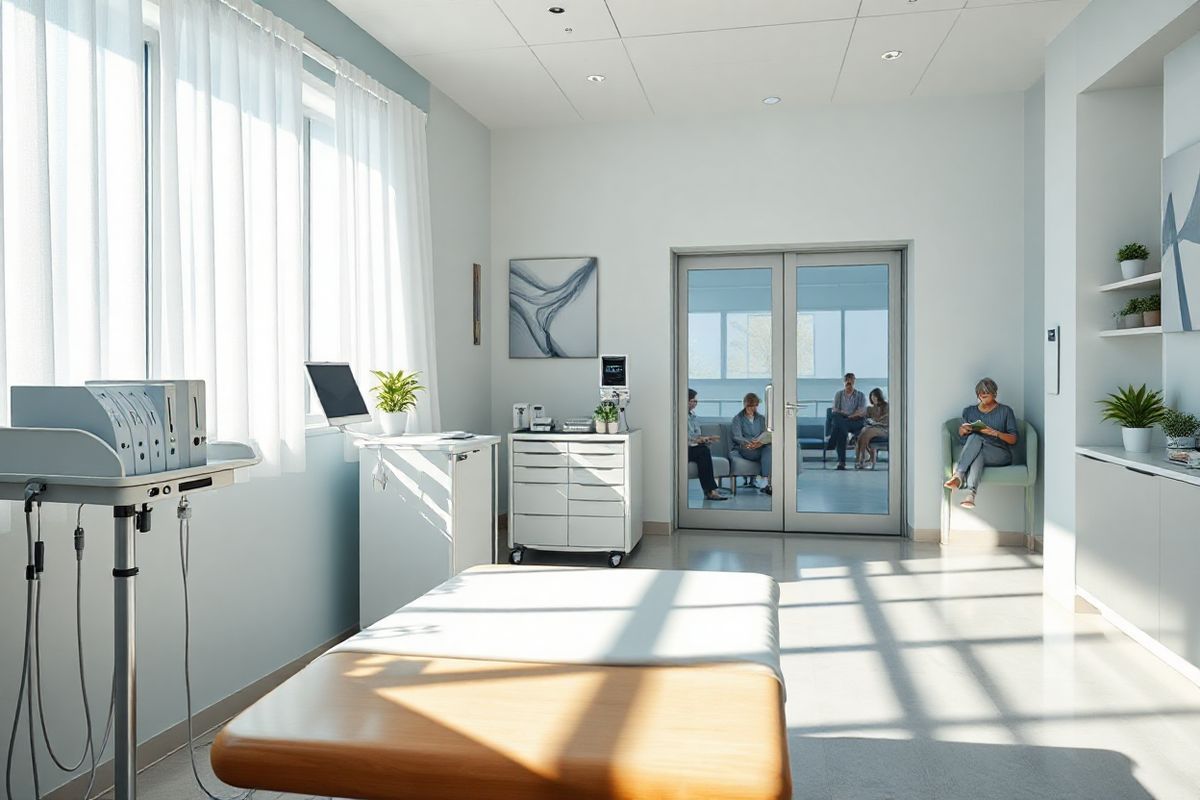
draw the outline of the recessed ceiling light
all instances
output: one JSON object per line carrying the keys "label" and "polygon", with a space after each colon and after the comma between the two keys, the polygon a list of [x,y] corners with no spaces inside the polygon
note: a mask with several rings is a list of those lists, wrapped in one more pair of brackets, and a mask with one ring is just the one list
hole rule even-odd
{"label": "recessed ceiling light", "polygon": [[565,9],[561,7],[556,6],[552,6],[547,9],[549,13],[556,14],[560,14],[564,13]]}
{"label": "recessed ceiling light", "polygon": [[781,102],[781,98],[776,96],[769,96],[762,99],[762,103],[769,105],[777,104]]}
{"label": "recessed ceiling light", "polygon": [[888,61],[899,59],[903,55],[903,51],[899,50],[892,50],[883,53],[881,57],[883,60]]}
{"label": "recessed ceiling light", "polygon": [[586,79],[591,82],[600,83],[606,80],[606,76],[599,74],[591,74],[593,75],[588,75]]}

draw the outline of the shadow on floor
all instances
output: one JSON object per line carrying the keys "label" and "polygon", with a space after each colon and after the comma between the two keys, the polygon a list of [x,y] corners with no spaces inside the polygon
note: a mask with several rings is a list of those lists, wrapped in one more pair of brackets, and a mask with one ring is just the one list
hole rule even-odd
{"label": "shadow on floor", "polygon": [[1095,749],[954,742],[920,739],[911,740],[809,737],[790,734],[789,745],[795,799],[815,798],[913,800],[1014,800],[1018,798],[1053,798],[1057,800],[1148,800],[1152,797],[1133,775],[1134,762],[1119,752]]}

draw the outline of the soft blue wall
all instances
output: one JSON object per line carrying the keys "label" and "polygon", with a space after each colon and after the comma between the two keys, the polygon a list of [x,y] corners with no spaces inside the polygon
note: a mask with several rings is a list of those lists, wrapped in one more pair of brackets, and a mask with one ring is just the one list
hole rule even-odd
{"label": "soft blue wall", "polygon": [[255,0],[262,6],[301,30],[307,38],[331,54],[346,59],[423,110],[428,112],[430,104],[429,82],[337,9],[324,0]]}

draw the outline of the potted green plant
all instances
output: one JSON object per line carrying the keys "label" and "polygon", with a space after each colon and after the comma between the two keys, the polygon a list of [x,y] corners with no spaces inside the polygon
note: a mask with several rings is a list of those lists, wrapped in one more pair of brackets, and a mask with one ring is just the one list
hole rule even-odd
{"label": "potted green plant", "polygon": [[596,426],[597,432],[617,433],[619,428],[619,411],[617,405],[610,400],[605,400],[598,405],[595,412],[597,425]]}
{"label": "potted green plant", "polygon": [[399,435],[405,432],[408,413],[417,403],[416,392],[426,390],[417,380],[419,372],[407,373],[402,370],[391,372],[380,370],[371,370],[380,383],[370,389],[376,396],[381,426],[385,435]]}
{"label": "potted green plant", "polygon": [[1144,272],[1145,266],[1150,254],[1145,246],[1139,243],[1129,243],[1120,248],[1117,255],[1123,278],[1127,280],[1141,276]]}
{"label": "potted green plant", "polygon": [[1136,389],[1131,385],[1099,401],[1103,408],[1103,420],[1115,422],[1121,426],[1123,444],[1126,451],[1133,453],[1148,453],[1150,448],[1150,436],[1153,426],[1160,423],[1166,411],[1161,392],[1148,390],[1144,383],[1140,388]]}
{"label": "potted green plant", "polygon": [[1153,294],[1139,299],[1143,318],[1143,324],[1146,326],[1157,326],[1161,324],[1161,298],[1159,294]]}
{"label": "potted green plant", "polygon": [[1128,329],[1142,327],[1143,323],[1142,308],[1142,304],[1139,298],[1131,298],[1115,316],[1118,322],[1117,328]]}
{"label": "potted green plant", "polygon": [[1166,437],[1168,450],[1195,450],[1197,445],[1197,432],[1200,428],[1200,420],[1196,416],[1167,407],[1159,423]]}

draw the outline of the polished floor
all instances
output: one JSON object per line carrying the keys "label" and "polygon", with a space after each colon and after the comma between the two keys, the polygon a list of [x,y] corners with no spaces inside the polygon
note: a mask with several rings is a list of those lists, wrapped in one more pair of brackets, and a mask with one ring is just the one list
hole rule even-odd
{"label": "polished floor", "polygon": [[[788,693],[786,709],[795,798],[962,800],[1037,798],[1104,800],[1200,797],[1200,690],[1093,614],[1077,614],[1042,601],[1040,557],[1015,549],[941,548],[905,540],[713,533],[646,536],[626,566],[755,571],[772,575],[781,583],[781,648]],[[142,800],[201,798],[182,752],[146,770],[139,782]],[[529,553],[530,563],[601,564],[602,556]]]}

